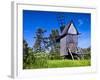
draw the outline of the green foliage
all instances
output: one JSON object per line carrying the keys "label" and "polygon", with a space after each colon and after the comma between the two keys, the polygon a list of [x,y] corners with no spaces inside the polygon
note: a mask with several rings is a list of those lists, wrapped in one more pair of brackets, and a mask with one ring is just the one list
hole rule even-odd
{"label": "green foliage", "polygon": [[91,59],[91,47],[87,47],[89,48],[85,48],[83,49],[84,59]]}
{"label": "green foliage", "polygon": [[61,59],[61,58],[60,54],[55,52],[54,54],[54,52],[49,54],[49,59],[52,60],[57,60]]}
{"label": "green foliage", "polygon": [[51,44],[53,44],[49,47],[51,47],[51,51],[55,51],[53,52],[57,51],[57,49],[60,45],[56,43],[56,40],[59,35],[59,31],[57,29],[53,29],[51,32],[50,37],[49,35],[50,43]]}
{"label": "green foliage", "polygon": [[88,54],[84,54],[84,59],[91,59],[91,54],[89,52]]}
{"label": "green foliage", "polygon": [[60,31],[62,32],[64,30],[65,26],[66,25],[64,25],[60,27]]}
{"label": "green foliage", "polygon": [[23,68],[27,68],[28,67],[26,66],[31,67],[32,63],[33,65],[35,61],[35,57],[31,48],[28,48],[28,52],[26,57],[25,55],[23,58]]}
{"label": "green foliage", "polygon": [[27,69],[34,68],[43,68],[47,67],[48,54],[47,54],[43,52],[37,53],[32,53],[34,52],[30,53],[30,54],[27,58],[25,63],[24,64],[24,68],[29,68]]}
{"label": "green foliage", "polygon": [[35,53],[34,55],[35,59],[35,63],[33,64],[34,66],[32,67],[36,68],[47,67],[48,54],[41,52],[39,53]]}
{"label": "green foliage", "polygon": [[27,59],[29,55],[28,50],[28,44],[24,39],[23,42],[23,68],[25,68],[27,63]]}

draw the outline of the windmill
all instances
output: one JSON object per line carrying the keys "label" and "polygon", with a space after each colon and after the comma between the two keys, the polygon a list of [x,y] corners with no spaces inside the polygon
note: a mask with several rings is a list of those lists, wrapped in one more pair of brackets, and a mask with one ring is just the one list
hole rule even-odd
{"label": "windmill", "polygon": [[73,21],[74,20],[69,21],[69,22],[66,26],[65,21],[66,23],[64,14],[61,14],[61,15],[57,17],[58,23],[60,27],[61,34],[60,35],[56,40],[56,42],[60,42],[60,55],[65,57],[66,58],[72,59],[72,60],[76,59],[80,59],[83,58],[82,53],[82,52],[81,48],[78,48],[78,37],[80,34],[77,29]]}

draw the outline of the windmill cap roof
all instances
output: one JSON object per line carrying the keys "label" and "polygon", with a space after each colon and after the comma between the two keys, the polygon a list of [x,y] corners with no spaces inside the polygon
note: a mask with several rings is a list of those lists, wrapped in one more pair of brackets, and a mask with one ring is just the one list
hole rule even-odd
{"label": "windmill cap roof", "polygon": [[[60,36],[57,38],[58,43],[59,41],[59,40],[67,35],[79,35],[80,34],[75,26],[73,21],[71,20],[65,27],[62,32]],[[73,26],[76,31],[76,33],[72,33],[68,32],[71,26],[72,23],[73,25]]]}
{"label": "windmill cap roof", "polygon": [[[76,27],[75,26],[73,21],[71,20],[65,27],[62,32],[61,35],[62,36],[66,34],[66,35],[69,34],[74,34],[79,35],[79,33]],[[74,31],[69,32],[70,27],[74,27],[75,28],[71,28],[76,30],[76,33],[72,32]],[[72,26],[72,25],[73,25],[74,26]]]}

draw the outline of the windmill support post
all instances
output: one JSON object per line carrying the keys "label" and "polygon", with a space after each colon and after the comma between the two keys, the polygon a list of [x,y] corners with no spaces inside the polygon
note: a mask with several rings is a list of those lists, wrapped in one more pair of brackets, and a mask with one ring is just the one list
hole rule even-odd
{"label": "windmill support post", "polygon": [[73,56],[71,51],[68,47],[68,51],[72,59],[73,60],[74,60],[74,56]]}

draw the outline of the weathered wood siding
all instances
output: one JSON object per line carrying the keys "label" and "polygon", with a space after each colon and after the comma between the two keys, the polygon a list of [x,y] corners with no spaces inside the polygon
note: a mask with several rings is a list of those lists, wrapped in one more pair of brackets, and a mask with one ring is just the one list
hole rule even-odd
{"label": "weathered wood siding", "polygon": [[60,40],[60,55],[63,56],[64,55],[68,55],[67,51],[66,50],[66,45],[67,47],[66,42],[66,36]]}
{"label": "weathered wood siding", "polygon": [[68,48],[73,52],[76,50],[77,46],[78,42],[77,44],[78,36],[76,35],[67,35],[66,38],[66,48]]}
{"label": "weathered wood siding", "polygon": [[68,48],[73,52],[76,50],[77,46],[78,42],[77,44],[77,38],[78,40],[77,35],[66,35],[65,37],[60,40],[60,54],[61,56],[66,55],[68,55],[67,51],[69,50],[67,50]]}

